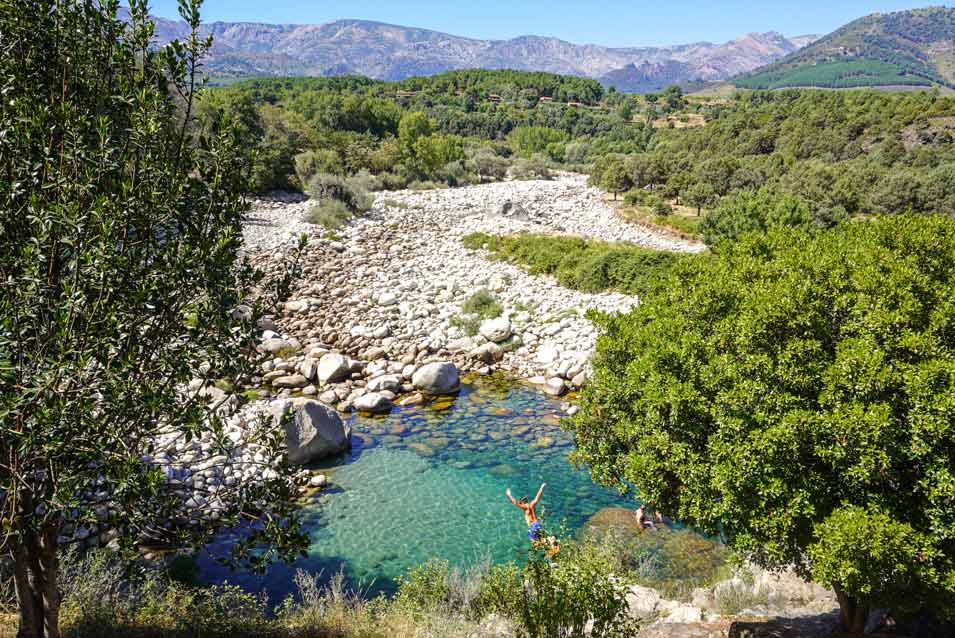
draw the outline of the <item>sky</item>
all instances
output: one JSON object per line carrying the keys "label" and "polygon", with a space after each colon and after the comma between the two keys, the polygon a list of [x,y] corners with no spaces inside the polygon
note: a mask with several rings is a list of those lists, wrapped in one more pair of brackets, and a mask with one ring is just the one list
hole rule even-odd
{"label": "sky", "polygon": [[[862,15],[926,6],[933,2],[826,0],[745,1],[717,2],[702,0],[637,0],[623,1],[591,0],[388,0],[205,0],[202,14],[205,21],[285,23],[321,23],[343,18],[356,18],[431,29],[461,36],[485,39],[504,39],[522,35],[554,36],[577,44],[590,43],[611,46],[644,46],[689,43],[699,41],[724,42],[749,32],[779,31],[786,35],[825,34]],[[177,0],[151,0],[152,14],[177,19]]]}

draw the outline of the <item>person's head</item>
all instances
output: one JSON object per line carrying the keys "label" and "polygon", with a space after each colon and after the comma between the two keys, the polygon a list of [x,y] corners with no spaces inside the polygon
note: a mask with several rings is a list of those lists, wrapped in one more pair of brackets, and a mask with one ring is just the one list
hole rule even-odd
{"label": "person's head", "polygon": [[528,502],[528,500],[526,496],[522,497],[521,497],[518,502],[520,504],[527,504]]}

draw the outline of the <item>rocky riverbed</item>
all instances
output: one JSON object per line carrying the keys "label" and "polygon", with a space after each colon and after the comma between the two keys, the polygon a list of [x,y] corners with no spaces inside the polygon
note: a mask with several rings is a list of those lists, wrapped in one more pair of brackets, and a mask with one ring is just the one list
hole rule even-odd
{"label": "rocky riverbed", "polygon": [[[451,362],[459,369],[486,374],[496,369],[533,382],[555,397],[579,388],[586,380],[597,332],[584,315],[591,307],[606,312],[624,312],[639,301],[636,297],[615,293],[591,294],[565,289],[549,278],[529,275],[517,266],[486,259],[486,255],[463,247],[461,237],[476,232],[507,234],[524,231],[549,234],[571,234],[594,239],[629,242],[650,248],[686,252],[701,251],[703,245],[623,221],[603,200],[603,192],[588,187],[583,176],[563,173],[556,180],[503,182],[448,190],[379,193],[371,212],[339,231],[331,233],[305,222],[309,201],[256,201],[246,229],[246,248],[258,268],[274,272],[287,266],[296,238],[304,232],[311,240],[301,263],[302,273],[293,296],[273,320],[264,347],[277,354],[258,380],[265,394],[314,396],[342,411],[386,412],[397,395],[414,391],[413,376],[424,363]],[[502,316],[482,322],[477,335],[468,335],[460,326],[465,302],[476,292],[488,290],[503,307]]]}

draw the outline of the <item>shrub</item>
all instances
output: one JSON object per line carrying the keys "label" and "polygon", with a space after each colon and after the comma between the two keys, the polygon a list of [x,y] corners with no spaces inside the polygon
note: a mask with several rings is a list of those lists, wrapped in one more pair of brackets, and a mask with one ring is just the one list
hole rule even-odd
{"label": "shrub", "polygon": [[451,594],[451,588],[448,582],[450,571],[448,561],[433,559],[424,564],[410,569],[406,576],[397,578],[398,591],[395,598],[395,603],[401,607],[410,611],[428,611],[446,608],[450,600]]}
{"label": "shrub", "polygon": [[295,173],[301,186],[307,187],[315,176],[322,174],[331,174],[340,175],[345,171],[337,152],[329,149],[307,150],[294,157]]}
{"label": "shrub", "polygon": [[629,618],[628,611],[626,579],[613,576],[613,560],[604,550],[592,544],[578,545],[564,542],[558,560],[554,562],[540,555],[532,556],[524,571],[524,582],[518,607],[518,617],[524,635],[530,638],[551,638],[555,636],[590,636],[594,638],[607,638],[631,636],[635,633],[634,622]]}
{"label": "shrub", "polygon": [[354,217],[354,213],[343,202],[332,199],[321,200],[313,205],[305,216],[305,220],[309,223],[321,226],[329,230],[339,229]]}
{"label": "shrub", "polygon": [[652,196],[650,200],[651,202],[651,212],[655,215],[666,217],[670,216],[673,212],[672,206],[664,198],[657,196]]}
{"label": "shrub", "polygon": [[742,578],[734,578],[717,584],[713,591],[715,607],[720,614],[730,616],[739,614],[750,607],[769,603],[769,594],[767,589],[758,587]]}
{"label": "shrub", "polygon": [[485,289],[481,289],[470,296],[463,305],[462,309],[465,313],[475,315],[483,319],[490,319],[498,317],[502,314],[503,310],[501,305],[491,292]]}
{"label": "shrub", "polygon": [[711,246],[726,240],[734,240],[746,233],[766,233],[770,228],[779,227],[808,228],[812,223],[812,215],[807,205],[797,197],[790,195],[778,195],[765,190],[756,192],[744,191],[727,196],[703,221],[700,228],[706,242]]}
{"label": "shrub", "polygon": [[704,259],[699,256],[686,256],[629,245],[587,240],[575,237],[523,234],[508,236],[498,236],[476,233],[463,237],[463,243],[467,248],[478,249],[486,246],[492,257],[506,260],[526,267],[530,273],[553,275],[561,285],[578,290],[597,292],[613,289],[630,294],[645,294],[663,285],[670,270],[679,261],[685,259]]}
{"label": "shrub", "polygon": [[546,156],[540,154],[536,154],[529,158],[523,157],[517,159],[513,164],[511,170],[512,175],[515,179],[524,180],[534,180],[536,179],[547,180],[551,179],[550,163]]}
{"label": "shrub", "polygon": [[481,580],[479,594],[474,615],[479,619],[493,613],[503,617],[513,618],[517,616],[521,598],[522,582],[521,570],[513,562],[508,564],[491,566]]}
{"label": "shrub", "polygon": [[363,187],[361,178],[351,178],[347,179],[336,175],[326,174],[318,174],[310,181],[308,190],[311,197],[319,202],[319,207],[326,207],[331,212],[341,210],[341,206],[336,206],[330,202],[337,202],[342,205],[352,214],[364,212],[371,208],[374,199]]}
{"label": "shrub", "polygon": [[498,180],[502,179],[506,176],[509,165],[508,160],[495,153],[493,149],[484,146],[468,148],[468,153],[469,157],[468,162],[469,169],[478,175],[479,181],[483,181],[487,178],[494,180]]}

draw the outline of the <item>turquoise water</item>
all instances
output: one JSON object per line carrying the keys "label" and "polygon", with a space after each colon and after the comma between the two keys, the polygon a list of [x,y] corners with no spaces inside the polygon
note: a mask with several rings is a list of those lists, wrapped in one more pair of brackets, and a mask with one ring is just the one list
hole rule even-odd
{"label": "turquoise water", "polygon": [[[343,570],[351,587],[370,594],[392,591],[394,578],[435,556],[462,568],[486,558],[499,562],[526,558],[528,543],[523,514],[507,500],[504,490],[510,486],[515,496],[532,498],[543,480],[548,484],[537,512],[544,516],[548,530],[573,532],[605,506],[632,505],[633,501],[593,484],[585,471],[575,469],[567,460],[573,439],[559,428],[560,404],[534,388],[494,379],[480,379],[465,385],[456,400],[443,399],[424,406],[397,408],[388,416],[375,418],[352,417],[355,447],[326,470],[332,487],[306,502],[302,514],[311,538],[309,555],[291,566],[275,565],[263,576],[230,572],[208,559],[200,559],[200,571],[206,581],[237,583],[252,591],[267,591],[274,604],[292,590],[292,576],[297,568],[330,577]],[[220,551],[229,545],[230,534],[223,534],[215,544]]]}

